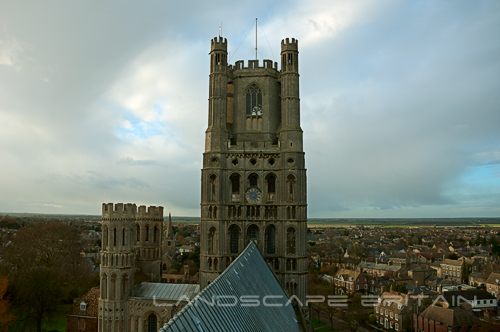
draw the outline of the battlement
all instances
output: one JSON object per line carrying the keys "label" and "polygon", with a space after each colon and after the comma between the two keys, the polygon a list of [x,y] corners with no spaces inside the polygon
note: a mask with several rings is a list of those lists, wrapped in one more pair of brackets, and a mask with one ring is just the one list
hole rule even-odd
{"label": "battlement", "polygon": [[163,214],[164,208],[161,206],[157,207],[155,206],[151,206],[147,207],[147,210],[145,205],[141,205],[138,209],[137,218],[159,219],[163,220]]}
{"label": "battlement", "polygon": [[212,51],[219,50],[226,51],[227,53],[227,39],[220,36],[219,37],[215,37],[215,38],[211,40],[211,49]]}
{"label": "battlement", "polygon": [[128,203],[127,204],[121,203],[114,204],[112,203],[102,203],[102,218],[135,218],[135,214],[137,213],[137,209],[136,204]]}
{"label": "battlement", "polygon": [[244,61],[240,60],[235,63],[234,67],[230,66],[235,70],[254,69],[272,69],[276,71],[278,70],[278,63],[274,61],[274,66],[272,60],[266,60],[268,59],[264,60],[263,61],[263,66],[259,68],[259,60],[248,60],[248,67],[244,67]]}
{"label": "battlement", "polygon": [[297,51],[298,53],[298,40],[297,40],[294,38],[291,39],[291,43],[288,37],[287,39],[282,40],[281,45],[281,50],[282,52],[287,51]]}
{"label": "battlement", "polygon": [[137,207],[136,204],[128,203],[127,204],[121,203],[102,203],[102,219],[107,218],[116,219],[118,218],[135,219],[136,217],[140,218],[163,219],[163,207],[151,206],[147,207],[144,205]]}

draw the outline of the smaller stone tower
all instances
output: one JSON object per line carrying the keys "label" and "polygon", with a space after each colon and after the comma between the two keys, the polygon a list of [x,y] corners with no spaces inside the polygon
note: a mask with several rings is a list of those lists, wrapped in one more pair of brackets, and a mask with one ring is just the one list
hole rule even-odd
{"label": "smaller stone tower", "polygon": [[176,243],[175,239],[172,224],[171,215],[169,212],[169,216],[167,225],[165,233],[165,237],[163,240],[163,251],[164,253],[168,251],[169,251],[175,254]]}
{"label": "smaller stone tower", "polygon": [[110,203],[102,205],[102,242],[101,259],[100,280],[101,278],[99,309],[99,321],[100,331],[123,331],[128,330],[128,315],[127,302],[130,291],[134,284],[135,262],[134,246],[135,242],[133,236],[137,209],[136,205],[130,203],[126,204],[120,203],[115,205]]}
{"label": "smaller stone tower", "polygon": [[137,264],[141,271],[150,277],[150,282],[161,282],[161,245],[163,230],[163,207],[149,206],[146,211],[146,206],[139,206],[136,218],[135,229],[136,227],[136,246],[135,250],[136,254]]}

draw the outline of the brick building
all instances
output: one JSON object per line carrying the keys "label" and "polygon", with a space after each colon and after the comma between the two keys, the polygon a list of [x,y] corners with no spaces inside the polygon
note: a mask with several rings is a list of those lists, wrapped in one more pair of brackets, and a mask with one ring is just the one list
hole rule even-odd
{"label": "brick building", "polygon": [[415,322],[414,323],[414,332],[460,332],[479,332],[479,319],[474,315],[470,309],[446,308],[432,305],[418,315],[414,315]]}
{"label": "brick building", "polygon": [[77,299],[67,315],[66,332],[96,332],[98,329],[98,303],[100,291],[98,287],[94,287],[86,294],[81,298]]}

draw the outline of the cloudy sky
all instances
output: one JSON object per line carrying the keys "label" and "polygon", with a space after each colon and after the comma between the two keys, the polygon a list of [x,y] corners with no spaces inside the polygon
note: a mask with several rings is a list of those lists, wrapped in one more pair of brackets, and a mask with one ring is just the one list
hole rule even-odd
{"label": "cloudy sky", "polygon": [[280,40],[289,36],[299,39],[301,86],[301,110],[308,174],[309,217],[500,217],[500,1],[254,1],[250,2],[188,1],[37,1],[0,1],[0,212],[20,212],[99,214],[102,202],[128,202],[164,206],[176,216],[199,216],[200,182],[207,114],[210,39],[217,35],[222,22],[222,35],[228,39],[230,63],[253,58],[255,17],[259,17],[259,58],[279,60]]}

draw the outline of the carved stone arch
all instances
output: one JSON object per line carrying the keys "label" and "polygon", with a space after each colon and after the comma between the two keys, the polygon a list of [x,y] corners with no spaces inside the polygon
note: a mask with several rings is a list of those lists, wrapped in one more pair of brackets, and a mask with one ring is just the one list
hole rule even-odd
{"label": "carved stone arch", "polygon": [[207,189],[207,193],[208,201],[211,202],[217,202],[217,193],[218,177],[216,174],[212,173],[213,174],[210,174],[208,178]]}
{"label": "carved stone arch", "polygon": [[242,177],[240,173],[236,172],[234,172],[230,174],[228,178],[229,181],[231,194],[234,195],[241,194],[241,189],[242,185],[241,181]]}
{"label": "carved stone arch", "polygon": [[152,310],[148,310],[144,316],[146,324],[144,331],[157,331],[161,328],[158,325],[160,321],[160,315],[156,312]]}
{"label": "carved stone arch", "polygon": [[247,187],[259,187],[259,178],[260,178],[258,174],[254,172],[251,172],[247,177]]}
{"label": "carved stone arch", "polygon": [[265,175],[265,184],[266,196],[266,200],[271,202],[275,200],[275,198],[278,186],[277,184],[278,182],[278,177],[274,172],[270,172]]}

